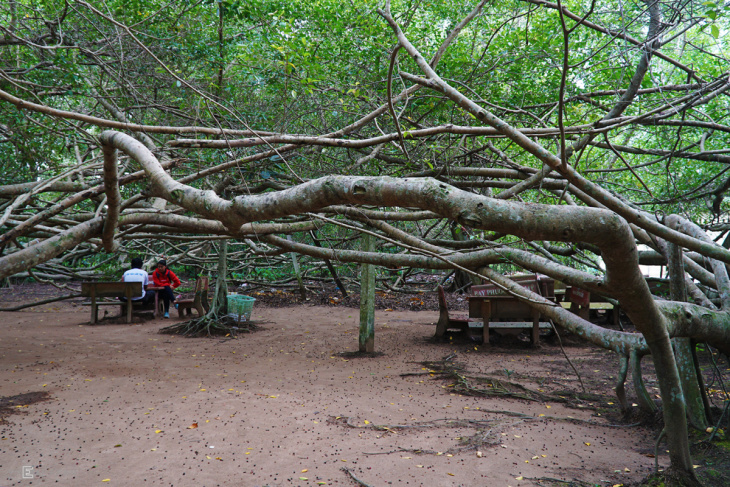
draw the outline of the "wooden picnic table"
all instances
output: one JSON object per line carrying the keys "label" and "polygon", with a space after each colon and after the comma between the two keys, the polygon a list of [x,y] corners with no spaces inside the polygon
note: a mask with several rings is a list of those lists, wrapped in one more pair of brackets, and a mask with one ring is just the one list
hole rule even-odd
{"label": "wooden picnic table", "polygon": [[606,313],[606,320],[623,331],[623,327],[620,321],[620,305],[615,305],[609,302],[603,297],[599,295],[593,294],[583,289],[575,287],[568,287],[566,295],[567,301],[560,303],[564,308],[568,309],[575,314],[588,321],[594,322],[598,322],[598,314]]}
{"label": "wooden picnic table", "polygon": [[[550,330],[551,326],[548,322],[540,323],[541,313],[502,289],[492,284],[472,286],[468,299],[469,303],[469,319],[482,318],[483,322],[483,344],[488,345],[490,327],[506,330],[518,330],[531,329],[530,340],[532,346],[539,346],[539,332],[541,328]],[[549,299],[555,300],[553,279],[532,275],[513,279],[518,283],[528,289]]]}
{"label": "wooden picnic table", "polygon": [[[131,298],[142,294],[142,282],[134,282],[108,281],[106,282],[82,282],[81,292],[82,296],[90,298],[91,314],[91,324],[96,324],[98,320],[98,306],[113,305],[120,306],[121,316],[126,308],[126,323],[131,323],[133,306],[138,303]],[[159,294],[155,292],[154,314],[157,318],[159,314]],[[163,288],[148,286],[147,291],[153,290],[157,291]],[[127,302],[119,301],[119,297],[125,297]]]}

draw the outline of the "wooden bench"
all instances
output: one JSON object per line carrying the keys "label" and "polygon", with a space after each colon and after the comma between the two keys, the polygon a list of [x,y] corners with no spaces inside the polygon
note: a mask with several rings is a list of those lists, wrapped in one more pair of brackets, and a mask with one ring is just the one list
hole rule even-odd
{"label": "wooden bench", "polygon": [[176,300],[177,307],[179,316],[182,317],[184,313],[188,316],[192,316],[192,309],[195,309],[200,317],[206,314],[210,309],[208,293],[209,289],[209,277],[199,277],[196,281],[193,298],[180,299]]}
{"label": "wooden bench", "polygon": [[[82,282],[81,291],[81,296],[90,298],[90,302],[84,304],[91,305],[91,324],[96,324],[98,321],[98,307],[108,305],[120,306],[120,316],[124,315],[126,309],[126,322],[131,324],[132,312],[133,308],[140,308],[144,306],[142,302],[138,301],[134,301],[130,298],[138,296],[142,293],[142,282],[124,282],[114,281],[112,282]],[[159,305],[156,294],[153,310],[157,316]],[[119,297],[124,297],[128,300],[125,302],[119,301]]]}
{"label": "wooden bench", "polygon": [[475,321],[467,317],[450,317],[443,286],[439,285],[437,289],[438,294],[439,312],[439,318],[436,329],[435,338],[443,338],[447,331],[451,329],[455,329],[462,332],[467,335],[469,334],[469,321]]}

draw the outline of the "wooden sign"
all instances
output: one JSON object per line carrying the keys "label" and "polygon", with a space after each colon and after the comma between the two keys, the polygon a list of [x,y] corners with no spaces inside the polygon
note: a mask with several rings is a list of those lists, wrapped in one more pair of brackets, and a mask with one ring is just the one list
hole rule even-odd
{"label": "wooden sign", "polygon": [[589,306],[590,304],[590,292],[580,288],[574,287],[570,287],[566,293],[569,301],[582,307]]}

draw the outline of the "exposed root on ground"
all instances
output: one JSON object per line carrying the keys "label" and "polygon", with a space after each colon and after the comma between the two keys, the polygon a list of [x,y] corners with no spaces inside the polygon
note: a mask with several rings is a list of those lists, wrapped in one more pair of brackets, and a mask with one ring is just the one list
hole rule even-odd
{"label": "exposed root on ground", "polygon": [[508,397],[538,402],[551,402],[562,403],[569,407],[584,409],[595,409],[596,407],[593,403],[606,399],[598,395],[573,391],[558,391],[551,393],[528,388],[518,383],[491,376],[483,375],[467,374],[464,365],[453,361],[454,354],[439,361],[425,361],[419,363],[429,371],[427,373],[402,374],[402,376],[427,374],[431,377],[438,380],[449,381],[450,392],[468,396],[491,397]]}
{"label": "exposed root on ground", "polygon": [[371,485],[366,483],[354,475],[348,468],[342,467],[341,470],[348,474],[352,479],[354,481],[359,485],[362,487],[372,487]]}
{"label": "exposed root on ground", "polygon": [[565,480],[546,477],[534,478],[526,477],[523,479],[533,481],[537,485],[543,487],[595,487],[595,483],[586,482],[578,480]]}
{"label": "exposed root on ground", "polygon": [[239,333],[249,333],[257,329],[257,325],[250,321],[244,322],[239,322],[226,315],[224,316],[219,316],[209,313],[201,317],[168,326],[161,329],[159,333],[168,334],[175,334],[190,337],[201,337],[224,336],[236,337]]}
{"label": "exposed root on ground", "polygon": [[408,424],[373,424],[369,423],[359,424],[353,424],[350,417],[330,417],[327,424],[339,424],[350,428],[374,430],[388,434],[396,434],[414,429],[439,428],[474,428],[478,429],[473,435],[457,437],[460,445],[441,451],[419,448],[404,448],[400,447],[394,450],[383,452],[373,453],[363,452],[368,455],[399,453],[410,453],[422,455],[433,455],[454,454],[466,451],[477,450],[487,447],[493,447],[501,444],[501,433],[504,428],[513,426],[522,422],[518,420],[484,420],[454,419],[446,418]]}

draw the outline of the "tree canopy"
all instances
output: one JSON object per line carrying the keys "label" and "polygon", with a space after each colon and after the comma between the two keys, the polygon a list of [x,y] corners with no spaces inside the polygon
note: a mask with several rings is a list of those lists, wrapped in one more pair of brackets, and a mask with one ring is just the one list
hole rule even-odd
{"label": "tree canopy", "polygon": [[[92,2],[11,0],[0,7],[0,278],[30,273],[38,278],[83,277],[116,256],[165,253],[181,265],[215,261],[216,240],[229,241],[230,272],[254,273],[292,251],[318,262],[368,263],[390,268],[457,269],[496,283],[569,330],[619,354],[627,364],[650,352],[657,367],[673,467],[691,480],[693,473],[687,445],[686,408],[695,427],[705,423],[692,400],[686,354],[672,351],[672,339],[691,339],[730,353],[729,220],[730,117],[727,4],[720,2],[620,2],[519,0],[503,2],[436,0],[365,1],[287,0],[165,2],[156,0]],[[535,271],[616,300],[642,334],[603,329],[520,287],[499,271]],[[668,265],[672,278],[671,298],[653,295],[638,265],[642,263]],[[357,236],[373,234],[379,243],[375,252],[361,251]]]}

